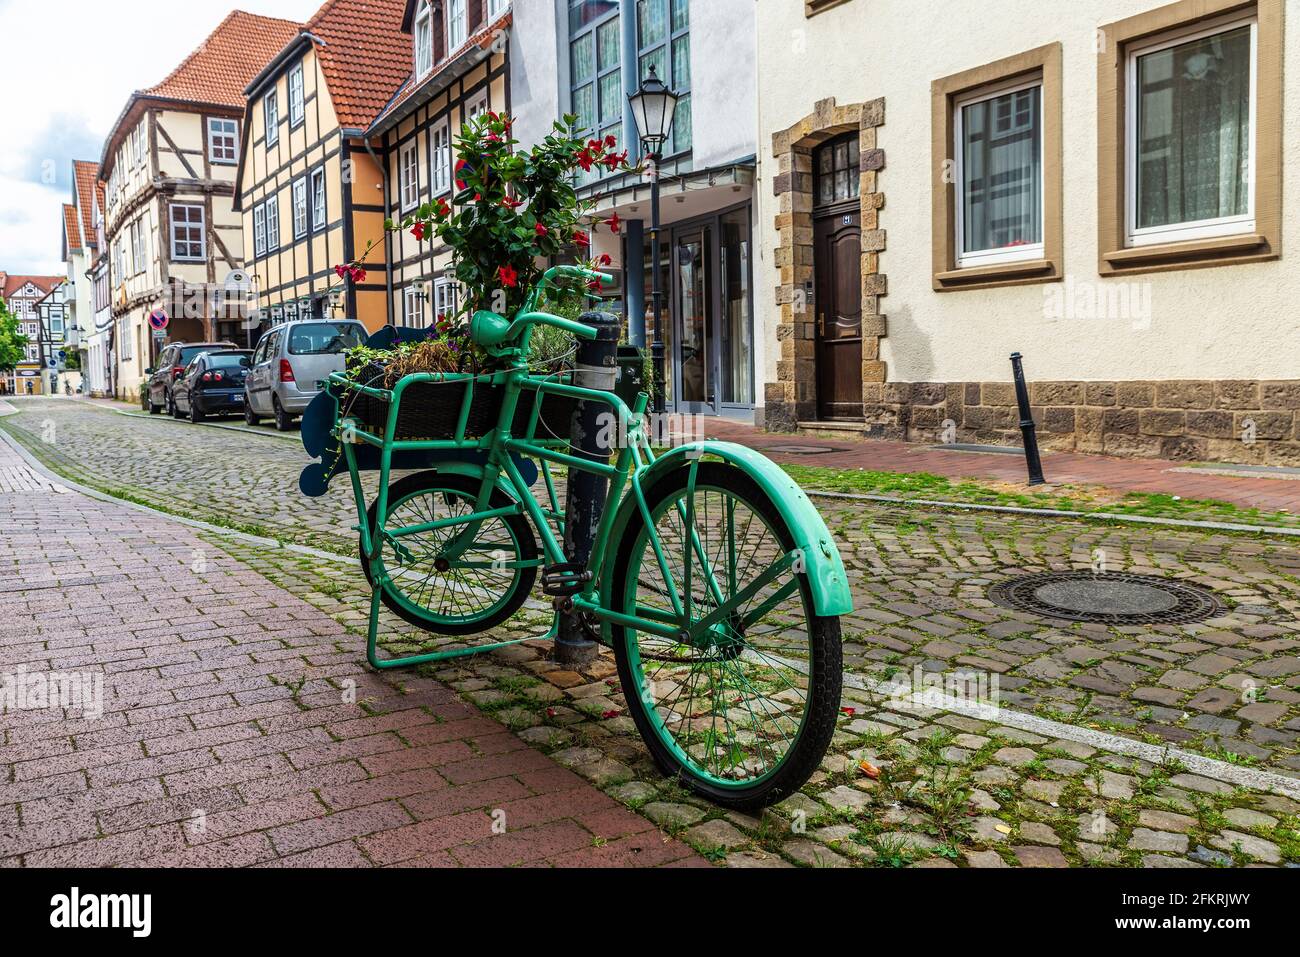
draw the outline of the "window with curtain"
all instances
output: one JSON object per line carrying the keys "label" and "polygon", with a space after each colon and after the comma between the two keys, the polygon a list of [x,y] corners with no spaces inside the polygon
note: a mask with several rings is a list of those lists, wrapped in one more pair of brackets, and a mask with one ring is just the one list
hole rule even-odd
{"label": "window with curtain", "polygon": [[[571,111],[579,117],[579,125],[586,136],[592,138],[614,136],[616,143],[622,141],[622,122],[624,101],[621,72],[621,31],[617,3],[574,0],[570,4],[570,27]],[[580,182],[584,184],[596,181],[607,171],[602,168],[596,168],[580,176]]]}
{"label": "window with curtain", "polygon": [[688,151],[692,144],[692,133],[689,10],[688,0],[637,0],[638,74],[643,81],[648,75],[652,64],[659,79],[679,95],[672,131],[663,151],[666,156]]}
{"label": "window with curtain", "polygon": [[1254,21],[1244,21],[1155,41],[1131,52],[1128,61],[1130,131],[1127,138],[1128,232],[1130,244],[1177,241],[1253,230],[1252,176]]}
{"label": "window with curtain", "polygon": [[958,265],[977,265],[1043,256],[1043,166],[1042,87],[1040,79],[1030,83],[972,94],[955,101],[957,217]]}

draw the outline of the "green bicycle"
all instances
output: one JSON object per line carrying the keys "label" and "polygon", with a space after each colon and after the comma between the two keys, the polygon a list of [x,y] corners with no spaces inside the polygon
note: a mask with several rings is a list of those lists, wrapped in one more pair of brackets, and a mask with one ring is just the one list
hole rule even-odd
{"label": "green bicycle", "polygon": [[[530,331],[544,323],[590,339],[598,334],[591,326],[536,310],[543,294],[560,279],[609,281],[600,273],[564,266],[551,269],[512,320],[486,311],[474,315],[470,335],[504,366],[486,377],[422,374],[404,377],[389,390],[357,385],[344,375],[332,375],[320,400],[328,403],[329,433],[341,446],[356,496],[362,567],[372,589],[367,656],[376,669],[402,667],[500,648],[514,640],[383,659],[377,649],[380,605],[430,632],[459,636],[487,632],[513,616],[530,596],[540,569],[557,611],[581,615],[614,653],[626,707],[659,768],[692,790],[726,807],[751,810],[779,801],[801,787],[823,758],[835,726],[841,691],[840,616],[853,610],[844,567],[821,516],[795,482],[761,454],[737,444],[701,441],[655,455],[643,420],[649,398],[642,392],[632,408],[613,394],[528,372]],[[561,400],[601,403],[627,431],[610,459],[594,461],[537,434],[545,403]],[[581,470],[609,479],[609,492],[589,560],[581,567],[567,562],[562,543],[565,517],[550,466]],[[457,400],[447,436],[396,439],[403,395],[429,381],[452,387]],[[342,413],[359,394],[387,404],[386,428],[364,430]],[[367,506],[359,473],[369,467],[379,471],[378,496]],[[484,435],[471,434],[488,398],[493,414]],[[390,485],[391,471],[426,466]]]}

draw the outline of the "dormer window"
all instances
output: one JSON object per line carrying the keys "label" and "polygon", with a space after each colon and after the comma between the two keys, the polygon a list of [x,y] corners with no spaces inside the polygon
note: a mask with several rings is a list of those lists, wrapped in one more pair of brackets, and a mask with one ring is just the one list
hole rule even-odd
{"label": "dormer window", "polygon": [[416,16],[414,33],[415,53],[415,67],[417,76],[422,76],[429,72],[432,66],[433,56],[433,37],[431,4],[425,0],[420,5]]}
{"label": "dormer window", "polygon": [[447,0],[447,45],[448,53],[458,50],[466,41],[468,37],[468,23],[467,0]]}

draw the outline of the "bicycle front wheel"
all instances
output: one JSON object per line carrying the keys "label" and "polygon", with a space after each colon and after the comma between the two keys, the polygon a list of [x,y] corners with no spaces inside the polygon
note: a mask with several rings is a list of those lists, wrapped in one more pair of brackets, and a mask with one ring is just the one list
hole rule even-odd
{"label": "bicycle front wheel", "polygon": [[[509,619],[527,599],[536,577],[537,545],[531,526],[521,514],[498,516],[469,525],[452,525],[395,536],[394,532],[472,516],[482,483],[466,477],[429,471],[408,476],[390,486],[385,536],[377,560],[383,573],[380,598],[387,607],[408,622],[435,633],[457,635],[482,633]],[[361,544],[362,565],[372,589],[379,579],[371,561],[366,561],[364,540]],[[512,501],[499,489],[491,497],[492,509],[508,508]],[[376,529],[377,501],[369,509],[370,528]]]}
{"label": "bicycle front wheel", "polygon": [[645,491],[652,527],[638,514],[622,539],[614,568],[612,605],[617,612],[680,627],[675,639],[618,625],[611,629],[621,680],[630,713],[660,769],[717,804],[750,811],[780,801],[803,785],[821,761],[833,733],[840,700],[842,661],[839,618],[817,616],[792,533],[767,494],[745,471],[726,463],[700,462],[693,489],[688,465],[666,475]]}

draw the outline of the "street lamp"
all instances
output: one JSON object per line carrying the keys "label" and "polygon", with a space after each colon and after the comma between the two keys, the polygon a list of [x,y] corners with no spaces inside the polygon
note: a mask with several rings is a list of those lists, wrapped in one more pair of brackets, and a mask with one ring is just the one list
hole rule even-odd
{"label": "street lamp", "polygon": [[641,141],[643,152],[651,162],[652,254],[652,290],[651,299],[655,322],[652,355],[656,381],[654,411],[661,415],[665,410],[665,350],[663,336],[663,318],[661,305],[660,248],[660,208],[659,167],[662,147],[670,134],[679,97],[657,77],[655,67],[651,65],[647,76],[637,91],[629,95],[629,101]]}

